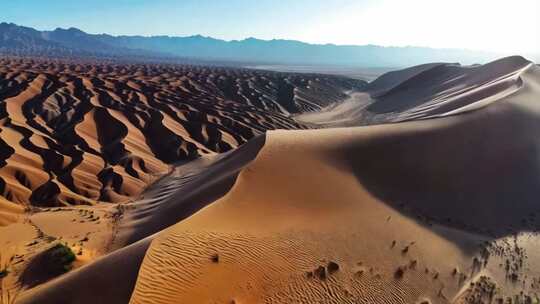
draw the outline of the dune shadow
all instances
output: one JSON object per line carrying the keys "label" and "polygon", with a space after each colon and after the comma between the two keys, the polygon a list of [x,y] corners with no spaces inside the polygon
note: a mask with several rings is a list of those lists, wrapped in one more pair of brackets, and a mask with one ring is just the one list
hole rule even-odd
{"label": "dune shadow", "polygon": [[199,210],[223,196],[232,188],[241,169],[252,161],[258,154],[265,143],[266,135],[262,134],[252,139],[237,149],[218,157],[209,164],[203,164],[201,160],[188,163],[184,167],[180,167],[180,174],[163,178],[148,188],[142,199],[133,203],[132,208],[128,205],[119,228],[120,237],[128,244],[133,243],[150,235],[158,232],[187,218]]}
{"label": "dune shadow", "polygon": [[[536,231],[540,229],[540,204],[538,200],[540,193],[540,138],[537,133],[540,128],[540,117],[507,103],[501,103],[478,111],[452,118],[453,122],[442,127],[416,129],[412,128],[404,132],[395,132],[364,141],[349,142],[342,153],[346,162],[362,185],[377,198],[406,215],[426,224],[435,223],[494,238],[504,237],[521,231]],[[430,120],[422,123],[431,124]]]}
{"label": "dune shadow", "polygon": [[128,303],[129,301],[137,279],[139,270],[147,250],[151,244],[152,236],[104,256],[90,264],[75,270],[73,270],[57,278],[47,282],[37,288],[30,289],[17,296],[15,303],[20,304],[28,304],[37,303],[41,304],[54,303],[76,304],[93,303]]}

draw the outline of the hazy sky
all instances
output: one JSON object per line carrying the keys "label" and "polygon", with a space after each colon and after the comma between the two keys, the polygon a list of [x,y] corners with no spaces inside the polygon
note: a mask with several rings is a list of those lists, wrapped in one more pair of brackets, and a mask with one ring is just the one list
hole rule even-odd
{"label": "hazy sky", "polygon": [[197,34],[230,40],[251,37],[266,39],[278,38],[299,40],[314,43],[357,44],[374,44],[388,46],[403,46],[408,45],[421,46],[476,49],[511,54],[540,54],[540,0],[310,0],[148,0],[103,0],[85,1],[63,0],[2,0],[0,16],[0,20],[33,27],[41,30],[74,26],[91,33],[187,36]]}

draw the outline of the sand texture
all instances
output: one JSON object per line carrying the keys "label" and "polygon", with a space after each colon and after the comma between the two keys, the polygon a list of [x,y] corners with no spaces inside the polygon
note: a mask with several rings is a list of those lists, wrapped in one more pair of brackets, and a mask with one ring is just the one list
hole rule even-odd
{"label": "sand texture", "polygon": [[[509,57],[481,66],[464,67],[453,64],[430,64],[388,73],[366,85],[332,77],[223,69],[221,75],[236,75],[235,95],[249,89],[256,91],[273,76],[291,79],[314,77],[305,87],[295,84],[293,103],[276,102],[261,105],[246,97],[242,103],[231,97],[218,103],[208,81],[193,81],[192,87],[182,86],[187,91],[197,90],[205,99],[191,101],[185,114],[177,103],[158,103],[147,97],[148,109],[135,101],[137,111],[160,111],[165,128],[193,143],[196,154],[193,160],[160,158],[151,144],[127,148],[130,141],[148,142],[146,130],[124,116],[126,111],[103,106],[98,97],[72,129],[95,152],[102,151],[105,140],[100,137],[95,115],[108,115],[125,127],[122,150],[148,157],[169,171],[137,186],[137,191],[110,205],[99,201],[89,205],[24,209],[22,201],[0,200],[0,216],[5,214],[0,233],[2,266],[11,272],[1,280],[3,303],[133,303],[412,303],[416,304],[537,303],[540,299],[540,204],[540,160],[538,156],[540,121],[540,68],[520,57]],[[206,103],[205,114],[218,107],[221,119],[235,107],[247,107],[261,112],[238,112],[235,121],[251,130],[249,135],[238,132],[227,133],[237,143],[221,150],[194,136],[185,125],[195,122],[190,116]],[[59,241],[80,252],[71,271],[54,278],[42,279],[34,268],[38,254]],[[127,154],[87,153],[96,157],[80,161],[98,168],[110,164],[107,154],[122,158]],[[189,79],[211,78],[212,69],[190,67]],[[127,76],[118,68],[108,71],[105,83]],[[162,74],[152,76],[148,67],[138,86],[149,86],[145,77],[168,78]],[[14,107],[8,114],[28,120],[28,115]],[[168,113],[163,107],[184,113],[185,120]],[[172,94],[173,88],[163,85],[161,94]],[[218,90],[230,94],[231,83]],[[28,151],[4,139],[15,150]],[[27,177],[38,179],[42,168]],[[245,73],[264,73],[264,81],[256,76]],[[49,133],[29,123],[35,132]],[[231,125],[214,124],[222,130]],[[120,92],[116,102],[125,102]]]}

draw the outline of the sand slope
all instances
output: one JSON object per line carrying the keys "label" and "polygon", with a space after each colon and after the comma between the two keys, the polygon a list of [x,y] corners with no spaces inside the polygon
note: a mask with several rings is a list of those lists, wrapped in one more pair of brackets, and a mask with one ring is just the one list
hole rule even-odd
{"label": "sand slope", "polygon": [[[361,95],[376,99],[362,105],[361,112],[384,101],[402,107],[385,114],[387,121],[412,120],[398,123],[331,129],[270,131],[223,155],[211,153],[194,161],[180,165],[146,189],[137,200],[115,206],[99,205],[88,208],[99,212],[108,228],[81,225],[79,229],[91,232],[88,244],[81,247],[89,256],[85,262],[72,272],[21,293],[20,286],[4,279],[9,294],[2,298],[18,303],[396,303],[534,303],[540,299],[540,236],[540,209],[536,200],[540,186],[540,165],[538,158],[540,111],[537,101],[540,91],[540,68],[517,57],[511,57],[480,67],[459,67],[443,64],[428,65],[383,76]],[[29,218],[50,235],[74,239],[75,232],[62,234],[50,221],[69,220],[81,212],[79,206],[70,211],[62,208],[34,214]],[[411,108],[387,96],[412,93],[425,100]],[[35,239],[27,225],[13,224],[5,228],[26,231],[25,239]],[[446,95],[446,83],[464,88],[463,92]],[[335,122],[324,111],[313,117],[330,125]],[[423,107],[433,109],[416,118],[408,114]],[[437,83],[423,73],[446,74]],[[337,118],[351,122],[359,117],[346,113]],[[25,263],[21,263],[11,267],[23,271]],[[106,252],[90,255],[101,247]],[[36,247],[47,246],[44,239]],[[347,101],[349,110],[358,111]],[[445,96],[440,103],[434,96]],[[31,258],[34,248],[23,259]]]}
{"label": "sand slope", "polygon": [[[41,267],[36,258],[42,252],[58,243],[67,244],[77,255],[74,273],[104,256],[104,265],[116,264],[107,254],[155,233],[181,220],[228,192],[241,165],[253,159],[257,149],[231,157],[221,153],[235,148],[268,129],[306,128],[290,118],[290,113],[318,110],[329,102],[341,100],[347,96],[345,92],[366,83],[340,77],[269,72],[228,68],[147,64],[137,65],[105,62],[3,58],[0,70],[0,146],[0,226],[0,248],[0,271],[8,270],[6,278],[1,278],[0,302],[11,303],[20,291],[31,288],[31,298],[42,299],[36,292],[39,288],[49,299],[50,290],[65,290],[54,287],[67,280],[69,286],[84,286],[87,276],[103,275],[103,268],[95,272],[93,267],[42,288],[49,278],[32,275],[32,269]],[[127,301],[136,278],[137,266],[131,270],[135,275],[121,294]],[[215,188],[211,182],[199,187],[210,175],[222,186]],[[215,169],[206,168],[219,159],[223,159]],[[159,180],[140,197],[140,193],[155,180]],[[185,166],[174,167],[200,157],[205,156]],[[205,197],[203,201],[190,204],[191,199]],[[138,198],[137,203],[122,205]],[[188,182],[192,176],[196,182]],[[138,255],[144,255],[145,247]],[[122,204],[106,205],[110,202]]]}
{"label": "sand slope", "polygon": [[440,63],[417,66],[402,70],[389,72],[369,83],[362,91],[352,95],[346,102],[333,104],[319,112],[311,113],[301,113],[294,117],[297,121],[311,125],[327,127],[369,125],[448,116],[474,110],[503,99],[519,90],[522,86],[522,76],[533,64],[522,57],[517,56],[504,58],[484,65],[468,66]]}
{"label": "sand slope", "polygon": [[[540,70],[531,65],[520,77],[523,85],[519,92],[482,110],[443,119],[368,127],[305,131],[269,132],[265,145],[252,163],[242,170],[234,186],[228,194],[187,219],[162,232],[152,244],[144,259],[130,303],[478,303],[506,301],[507,297],[524,302],[537,300],[539,267],[535,244],[540,240],[535,232],[540,228],[537,203],[539,174],[535,147],[539,144],[535,131],[540,120],[534,101],[540,87]],[[496,127],[512,125],[512,129]]]}
{"label": "sand slope", "polygon": [[[103,256],[96,260],[63,276],[20,294],[17,299],[17,303],[56,303],[60,299],[69,303],[127,303],[131,296],[145,252],[153,239],[162,230],[182,220],[228,192],[235,180],[239,170],[253,159],[264,143],[264,137],[260,136],[235,150],[224,154],[199,159],[177,167],[174,171],[158,180],[143,192],[140,198],[134,202],[122,204],[115,207],[115,219],[106,249],[114,252]],[[88,235],[92,240],[96,235]],[[97,295],[93,290],[101,290]]]}
{"label": "sand slope", "polygon": [[7,201],[26,206],[56,206],[110,202],[123,202],[139,194],[144,187],[169,170],[172,164],[230,150],[268,129],[305,128],[288,117],[290,113],[317,110],[328,103],[338,101],[346,97],[345,90],[363,86],[364,82],[334,76],[289,74],[228,68],[145,64],[138,65],[83,61],[60,61],[5,58],[0,60],[0,195]]}
{"label": "sand slope", "polygon": [[[467,259],[454,245],[372,197],[356,180],[350,172],[343,171],[325,155],[328,151],[319,141],[336,145],[336,139],[343,138],[340,131],[321,131],[314,134],[272,133],[255,161],[242,171],[234,187],[226,196],[184,221],[163,232],[152,244],[143,262],[131,303],[299,303],[325,303],[392,302],[399,299],[409,304],[424,297],[436,298],[445,281],[432,279],[436,271],[450,274],[453,264],[441,269],[435,258],[424,253],[428,248],[436,248],[434,254],[447,254],[464,269]],[[411,265],[415,270],[407,271],[406,279],[395,279],[393,275],[398,267]],[[337,263],[339,270],[332,272],[328,263]],[[454,293],[457,284],[453,284],[446,293]],[[326,273],[324,279],[318,269],[321,265]],[[401,252],[413,243],[409,251]],[[427,266],[428,274],[423,271]]]}

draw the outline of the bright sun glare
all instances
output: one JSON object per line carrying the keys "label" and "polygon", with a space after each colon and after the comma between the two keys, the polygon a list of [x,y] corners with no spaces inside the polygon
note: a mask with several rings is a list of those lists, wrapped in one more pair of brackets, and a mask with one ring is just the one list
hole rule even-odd
{"label": "bright sun glare", "polygon": [[475,0],[436,1],[424,0],[397,1],[393,0],[382,0],[367,7],[363,5],[361,10],[356,4],[329,13],[325,22],[306,27],[299,35],[309,42],[325,43],[330,40],[338,44],[372,44],[402,46],[406,45],[427,46],[442,48],[460,47],[460,48],[484,50],[503,53],[540,53],[540,22],[537,17],[540,10],[540,1],[534,0],[501,1]]}

